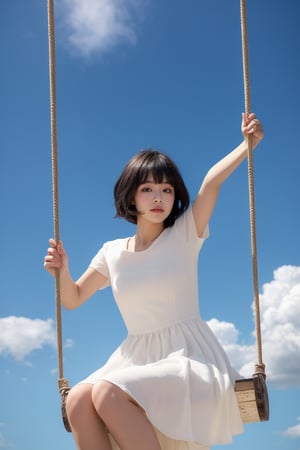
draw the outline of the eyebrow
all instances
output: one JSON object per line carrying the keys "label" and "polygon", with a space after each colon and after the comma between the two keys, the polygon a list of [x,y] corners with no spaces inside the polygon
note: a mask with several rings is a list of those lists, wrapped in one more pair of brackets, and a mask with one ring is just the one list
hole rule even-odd
{"label": "eyebrow", "polygon": [[165,180],[164,179],[161,183],[157,183],[153,180],[146,180],[142,183],[140,184],[148,184],[146,183],[155,184],[167,184],[172,185],[169,181]]}

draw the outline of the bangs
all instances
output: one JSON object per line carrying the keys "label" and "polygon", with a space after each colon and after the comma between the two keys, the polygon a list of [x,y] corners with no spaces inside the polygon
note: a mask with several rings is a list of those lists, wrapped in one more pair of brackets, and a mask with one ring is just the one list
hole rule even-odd
{"label": "bangs", "polygon": [[154,154],[153,157],[143,161],[138,170],[136,176],[136,185],[144,184],[151,179],[156,184],[167,183],[174,187],[176,183],[175,180],[176,177],[174,172],[174,168],[169,165],[167,160],[158,154]]}

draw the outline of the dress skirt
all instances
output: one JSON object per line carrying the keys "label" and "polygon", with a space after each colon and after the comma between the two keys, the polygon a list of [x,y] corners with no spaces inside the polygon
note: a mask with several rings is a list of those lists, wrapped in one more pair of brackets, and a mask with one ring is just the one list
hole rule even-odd
{"label": "dress skirt", "polygon": [[[106,380],[118,386],[132,397],[142,408],[154,427],[163,450],[206,450],[212,445],[231,443],[233,435],[242,433],[243,427],[234,390],[234,382],[238,375],[231,366],[223,349],[207,324],[198,316],[152,332],[129,335],[110,357],[104,366],[87,377],[81,382],[94,384],[101,380]],[[112,438],[113,449],[118,450],[117,446]]]}

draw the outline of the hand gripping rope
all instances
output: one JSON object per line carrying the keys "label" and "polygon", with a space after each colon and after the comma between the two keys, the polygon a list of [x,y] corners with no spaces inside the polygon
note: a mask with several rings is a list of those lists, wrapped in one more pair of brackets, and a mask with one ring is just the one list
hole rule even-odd
{"label": "hand gripping rope", "polygon": [[[256,340],[258,359],[253,377],[236,381],[235,390],[243,422],[252,422],[269,420],[269,410],[268,395],[265,380],[265,366],[262,359],[262,345],[260,319],[257,261],[256,238],[254,184],[254,173],[251,136],[248,136],[248,174],[249,196],[250,226],[252,257],[256,331]],[[58,166],[58,159],[56,105],[56,79],[55,46],[54,11],[53,0],[48,0],[48,24],[49,58],[50,104],[52,174],[53,215],[54,229],[54,238],[57,246],[60,240],[59,225]],[[58,353],[58,385],[61,396],[61,405],[63,422],[66,429],[69,433],[71,429],[66,412],[66,399],[70,388],[68,382],[64,377],[62,342],[62,324],[59,269],[55,276],[57,345]],[[248,59],[248,43],[246,9],[246,0],[240,0],[241,27],[243,62],[245,109],[246,114],[251,113],[250,100],[249,66]]]}

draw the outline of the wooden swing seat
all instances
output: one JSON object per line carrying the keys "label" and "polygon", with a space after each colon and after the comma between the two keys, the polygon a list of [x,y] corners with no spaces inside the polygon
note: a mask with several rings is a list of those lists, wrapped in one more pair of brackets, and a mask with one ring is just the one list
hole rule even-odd
{"label": "wooden swing seat", "polygon": [[269,420],[269,408],[268,393],[264,374],[256,374],[251,378],[236,380],[235,387],[235,391],[242,419],[244,423],[265,421]]}

